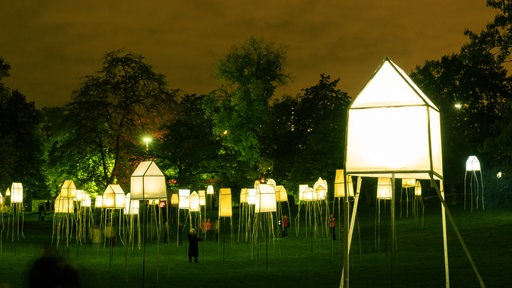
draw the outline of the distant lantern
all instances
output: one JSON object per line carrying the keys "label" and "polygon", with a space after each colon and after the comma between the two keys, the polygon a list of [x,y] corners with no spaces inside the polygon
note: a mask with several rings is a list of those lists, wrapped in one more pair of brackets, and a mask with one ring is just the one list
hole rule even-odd
{"label": "distant lantern", "polygon": [[232,217],[232,198],[231,189],[229,188],[221,188],[219,192],[219,217]]}
{"label": "distant lantern", "polygon": [[417,198],[418,197],[422,195],[422,190],[421,183],[418,181],[416,181],[414,188],[414,194]]}
{"label": "distant lantern", "polygon": [[76,193],[76,197],[75,199],[79,202],[80,202],[84,199],[85,195],[85,191],[83,190],[78,190],[77,188]]}
{"label": "distant lantern", "polygon": [[377,199],[384,199],[384,200],[388,199],[392,199],[392,183],[391,178],[378,177],[377,194]]}
{"label": "distant lantern", "polygon": [[103,208],[103,197],[102,195],[98,195],[97,197],[96,195],[95,202],[95,208]]}
{"label": "distant lantern", "polygon": [[275,187],[270,184],[260,184],[257,189],[256,198],[255,213],[263,212],[276,212],[277,207],[276,202],[276,196]]}
{"label": "distant lantern", "polygon": [[74,212],[74,201],[70,198],[59,195],[55,200],[54,208],[54,212],[56,213],[73,214]]}
{"label": "distant lantern", "polygon": [[308,185],[306,184],[300,184],[299,187],[299,201],[305,200],[302,198],[304,198],[303,193],[308,187]]}
{"label": "distant lantern", "polygon": [[250,205],[255,205],[256,203],[256,189],[254,188],[248,188],[247,191],[247,203]]}
{"label": "distant lantern", "polygon": [[481,169],[480,162],[476,156],[469,156],[466,162],[466,171],[481,171]]}
{"label": "distant lantern", "polygon": [[212,185],[208,185],[207,188],[207,195],[213,195],[214,193],[214,189]]}
{"label": "distant lantern", "polygon": [[171,205],[174,206],[178,206],[179,202],[179,198],[177,193],[173,193],[172,195],[171,193]]}
{"label": "distant lantern", "polygon": [[4,205],[4,198],[0,192],[0,206],[3,205]]}
{"label": "distant lantern", "polygon": [[65,180],[62,186],[61,187],[60,195],[63,197],[69,198],[73,199],[76,198],[76,187],[73,181],[71,180]]}
{"label": "distant lantern", "polygon": [[205,206],[206,204],[206,191],[204,190],[200,190],[198,191],[199,197],[199,205],[201,206]]}
{"label": "distant lantern", "polygon": [[103,208],[119,209],[123,209],[125,205],[125,195],[123,190],[120,185],[116,184],[111,184],[109,185],[108,185],[103,195]]}
{"label": "distant lantern", "polygon": [[345,197],[345,178],[346,180],[347,184],[346,184],[348,191],[348,196],[350,197],[354,197],[354,190],[352,178],[351,176],[347,176],[345,177],[345,174],[343,169],[337,169],[336,172],[335,176],[334,191],[334,197],[337,198]]}
{"label": "distant lantern", "polygon": [[317,199],[317,195],[313,189],[312,187],[306,187],[302,192],[302,201],[310,202],[312,201],[316,201]]}
{"label": "distant lantern", "polygon": [[190,207],[190,199],[189,201],[190,193],[190,189],[179,189],[178,193],[179,197],[179,209],[189,209]]}
{"label": "distant lantern", "polygon": [[315,183],[313,189],[315,191],[317,200],[325,200],[327,195],[327,181],[322,179],[320,176],[319,179]]}
{"label": "distant lantern", "polygon": [[131,199],[139,200],[154,199],[167,199],[167,191],[166,186],[165,177],[154,161],[142,161],[137,167],[134,171],[131,176],[131,184],[130,188],[131,195]]}
{"label": "distant lantern", "polygon": [[415,187],[416,181],[416,179],[410,178],[403,178],[402,181],[402,188],[410,188]]}
{"label": "distant lantern", "polygon": [[240,194],[240,203],[243,204],[247,204],[248,202],[247,197],[248,199],[248,189],[246,188],[242,188]]}
{"label": "distant lantern", "polygon": [[139,213],[139,200],[135,200],[131,199],[131,193],[127,193],[125,196],[125,201],[124,214],[127,215],[138,215]]}
{"label": "distant lantern", "polygon": [[91,197],[89,193],[85,193],[83,198],[80,203],[80,206],[85,207],[91,207]]}
{"label": "distant lantern", "polygon": [[268,179],[266,183],[267,184],[271,185],[275,187],[276,185],[276,181],[273,179]]}
{"label": "distant lantern", "polygon": [[11,203],[23,203],[23,187],[22,183],[17,182],[13,182],[11,186],[11,191],[10,189],[11,195]]}
{"label": "distant lantern", "polygon": [[195,191],[194,191],[190,194],[189,201],[189,210],[192,212],[200,212],[200,203],[199,194]]}
{"label": "distant lantern", "polygon": [[10,197],[11,195],[10,188],[7,188],[5,193],[5,197]]}
{"label": "distant lantern", "polygon": [[276,201],[279,202],[288,202],[287,192],[284,186],[282,185],[278,185],[275,187],[276,195]]}

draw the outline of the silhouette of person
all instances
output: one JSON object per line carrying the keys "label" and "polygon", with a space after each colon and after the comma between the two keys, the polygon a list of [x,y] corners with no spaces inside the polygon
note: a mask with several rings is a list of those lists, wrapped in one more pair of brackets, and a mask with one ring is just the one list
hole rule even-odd
{"label": "silhouette of person", "polygon": [[49,247],[45,246],[43,251],[43,255],[34,262],[29,271],[28,280],[28,288],[77,288],[81,287],[78,271],[61,257],[54,255]]}
{"label": "silhouette of person", "polygon": [[202,241],[202,239],[197,237],[195,228],[191,228],[189,234],[187,235],[189,244],[188,250],[189,262],[192,263],[192,258],[194,258],[194,263],[198,263],[199,252],[198,243],[200,241]]}

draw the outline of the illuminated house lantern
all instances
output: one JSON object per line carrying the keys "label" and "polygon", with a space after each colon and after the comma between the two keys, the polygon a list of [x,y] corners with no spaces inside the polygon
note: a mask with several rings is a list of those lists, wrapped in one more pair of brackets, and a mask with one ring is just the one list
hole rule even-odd
{"label": "illuminated house lantern", "polygon": [[325,200],[327,196],[327,181],[322,179],[321,176],[314,185],[313,188],[316,194],[316,199],[319,200]]}
{"label": "illuminated house lantern", "polygon": [[125,195],[123,190],[119,184],[109,184],[103,194],[103,208],[118,209],[123,209],[125,205]]}
{"label": "illuminated house lantern", "polygon": [[306,187],[302,192],[302,200],[308,202],[312,201],[316,201],[317,199],[317,195],[313,189],[314,188],[308,187]]}
{"label": "illuminated house lantern", "polygon": [[154,161],[142,161],[137,167],[134,171],[131,176],[131,183],[130,187],[131,199],[137,200],[156,199],[167,199],[167,190],[166,186],[165,177]]}
{"label": "illuminated house lantern", "polygon": [[11,204],[18,203],[23,203],[23,187],[22,183],[17,182],[13,182],[11,186],[11,191],[10,189],[11,195]]}
{"label": "illuminated house lantern", "polygon": [[274,185],[270,184],[259,184],[256,192],[256,196],[255,213],[266,212],[276,212],[276,196],[275,189]]}
{"label": "illuminated house lantern", "polygon": [[232,217],[232,200],[231,189],[229,188],[221,188],[219,192],[219,217]]}
{"label": "illuminated house lantern", "polygon": [[76,198],[76,187],[73,181],[71,180],[65,180],[62,186],[61,187],[60,195],[63,197],[69,198],[73,199]]}
{"label": "illuminated house lantern", "polygon": [[[444,197],[441,134],[440,115],[439,110],[433,103],[418,87],[405,72],[389,59],[386,58],[351,104],[348,113],[345,153],[346,154],[344,169],[347,176],[354,176],[380,178],[387,178],[394,182],[396,178],[428,179],[440,187],[434,187],[442,199]],[[354,211],[351,218],[348,211],[349,202],[346,198],[344,202],[345,224],[345,236],[344,267],[348,267],[350,248],[358,203],[354,203]],[[396,250],[396,232],[394,222],[394,197],[391,197],[391,224],[390,243],[392,256]],[[343,286],[348,287],[349,271],[343,268],[342,277]],[[445,268],[447,285],[448,287],[448,254],[445,248]],[[447,244],[445,223],[443,223],[443,242]],[[442,200],[441,214],[445,215],[445,206]],[[404,131],[408,131],[407,142],[403,140]],[[392,190],[395,185],[391,184]]]}
{"label": "illuminated house lantern", "polygon": [[[473,211],[474,202],[475,200],[475,206],[477,211],[479,208],[479,204],[481,201],[482,210],[485,210],[484,203],[484,194],[483,179],[481,170],[481,166],[480,162],[476,156],[472,155],[473,156],[469,156],[466,162],[466,169],[464,181],[464,209],[466,209],[467,187],[469,183],[469,187],[471,212]],[[470,175],[469,179],[467,178],[468,174]]]}
{"label": "illuminated house lantern", "polygon": [[345,177],[344,169],[337,169],[336,172],[335,176],[334,191],[334,197],[337,198],[345,197],[345,178],[346,180],[347,184],[348,193],[347,193],[349,197],[353,197],[354,195],[354,190],[352,178],[351,176]]}
{"label": "illuminated house lantern", "polygon": [[189,208],[190,212],[200,212],[200,203],[199,194],[195,191],[194,191],[190,194],[189,201],[190,201]]}
{"label": "illuminated house lantern", "polygon": [[276,195],[276,201],[279,202],[288,202],[288,195],[286,190],[284,186],[282,185],[277,185],[276,187],[275,185]]}

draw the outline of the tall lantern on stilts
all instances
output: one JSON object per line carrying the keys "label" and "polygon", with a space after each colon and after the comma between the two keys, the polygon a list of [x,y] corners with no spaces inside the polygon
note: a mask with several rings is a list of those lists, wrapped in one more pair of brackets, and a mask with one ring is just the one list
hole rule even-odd
{"label": "tall lantern on stilts", "polygon": [[[478,210],[480,202],[482,210],[485,210],[484,201],[484,192],[483,179],[481,170],[481,166],[480,162],[476,156],[469,156],[466,162],[466,169],[464,181],[464,208],[466,211],[466,201],[467,187],[469,182],[470,206],[471,212],[473,212],[473,208],[475,205],[475,209]],[[468,176],[469,173],[469,180]]]}
{"label": "tall lantern on stilts", "polygon": [[19,240],[21,236],[24,239],[24,234],[23,230],[24,224],[24,220],[23,197],[23,187],[22,183],[18,182],[13,182],[10,190],[11,196],[10,203],[12,220],[10,232],[12,233],[12,241]]}
{"label": "tall lantern on stilts", "polygon": [[[143,216],[142,241],[143,241],[143,259],[142,278],[144,283],[146,271],[146,245],[147,237],[146,232],[148,224],[148,200],[154,200],[167,199],[167,190],[165,177],[154,161],[142,161],[137,167],[131,175],[131,180],[130,191],[132,200],[140,200],[142,208],[141,213]],[[157,260],[159,263],[159,241],[160,237],[159,233],[163,230],[161,221],[155,224],[157,233]],[[161,216],[156,219],[161,220]],[[170,205],[166,205],[167,208]]]}

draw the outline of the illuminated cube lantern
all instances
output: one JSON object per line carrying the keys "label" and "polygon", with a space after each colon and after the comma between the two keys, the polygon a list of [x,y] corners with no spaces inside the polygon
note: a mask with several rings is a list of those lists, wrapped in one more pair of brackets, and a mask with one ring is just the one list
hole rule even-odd
{"label": "illuminated cube lantern", "polygon": [[71,180],[65,180],[61,188],[60,195],[60,196],[73,199],[76,198],[76,187],[73,181]]}
{"label": "illuminated cube lantern", "polygon": [[91,197],[89,193],[85,193],[80,205],[83,207],[91,207],[92,203],[91,202]]}
{"label": "illuminated cube lantern", "polygon": [[131,199],[137,200],[156,199],[167,199],[167,190],[166,186],[165,177],[154,161],[142,161],[137,167],[134,171],[131,176],[131,185],[130,187]]}
{"label": "illuminated cube lantern", "polygon": [[116,184],[112,184],[108,185],[104,193],[103,194],[103,208],[118,209],[123,209],[125,205],[125,195],[123,190],[120,185]]}
{"label": "illuminated cube lantern", "polygon": [[219,192],[219,217],[232,217],[232,198],[231,189],[229,188],[221,188]]}
{"label": "illuminated cube lantern", "polygon": [[377,199],[388,200],[388,199],[392,199],[392,183],[391,178],[378,177],[377,194]]}
{"label": "illuminated cube lantern", "polygon": [[354,189],[353,184],[352,177],[348,176],[345,177],[345,174],[343,169],[337,169],[336,172],[335,176],[334,191],[334,197],[337,198],[345,197],[345,179],[346,177],[347,184],[348,194],[349,198],[354,196]]}
{"label": "illuminated cube lantern", "polygon": [[200,190],[198,191],[199,197],[199,205],[201,206],[205,206],[206,204],[206,191],[204,190]]}
{"label": "illuminated cube lantern", "polygon": [[299,201],[305,200],[304,199],[303,193],[308,187],[308,185],[306,184],[300,184],[299,187]]}
{"label": "illuminated cube lantern", "polygon": [[23,187],[22,183],[18,182],[13,182],[11,186],[11,191],[10,189],[11,195],[11,203],[23,203]]}
{"label": "illuminated cube lantern", "polygon": [[247,203],[250,205],[255,205],[256,203],[256,189],[254,188],[248,188],[247,191],[248,196],[247,197]]}
{"label": "illuminated cube lantern", "polygon": [[199,212],[200,210],[200,203],[199,194],[195,191],[191,193],[189,199],[189,210],[192,212]]}
{"label": "illuminated cube lantern", "polygon": [[95,208],[103,208],[103,197],[102,195],[98,195],[97,197],[96,195],[95,202]]}
{"label": "illuminated cube lantern", "polygon": [[278,185],[275,187],[276,193],[276,201],[279,202],[288,202],[287,192],[284,186],[282,185]]}
{"label": "illuminated cube lantern", "polygon": [[140,204],[139,200],[135,200],[131,199],[131,193],[127,193],[125,196],[125,201],[124,214],[127,215],[138,215],[139,213],[139,208]]}
{"label": "illuminated cube lantern", "polygon": [[190,193],[190,189],[180,189],[178,190],[179,202],[179,209],[183,209],[188,210],[190,207],[190,199],[189,201]]}
{"label": "illuminated cube lantern", "polygon": [[257,188],[256,195],[255,213],[276,212],[277,208],[276,201],[276,194],[274,185],[268,184],[259,184]]}
{"label": "illuminated cube lantern", "polygon": [[74,201],[70,198],[59,195],[55,200],[54,208],[54,212],[56,213],[73,214],[74,212]]}
{"label": "illuminated cube lantern", "polygon": [[421,183],[418,181],[416,181],[414,188],[414,194],[417,198],[418,197],[422,195],[422,190]]}
{"label": "illuminated cube lantern", "polygon": [[177,193],[173,193],[172,195],[171,193],[171,205],[174,206],[178,206],[179,202],[179,198]]}
{"label": "illuminated cube lantern", "polygon": [[84,199],[85,195],[85,191],[83,190],[81,190],[77,189],[76,192],[76,198],[75,196],[76,201],[80,202]]}
{"label": "illuminated cube lantern", "polygon": [[240,203],[243,204],[247,204],[248,202],[248,189],[246,188],[242,188],[240,194]]}
{"label": "illuminated cube lantern", "polygon": [[402,179],[402,188],[410,188],[415,187],[416,181],[416,179],[410,178],[406,178]]}

